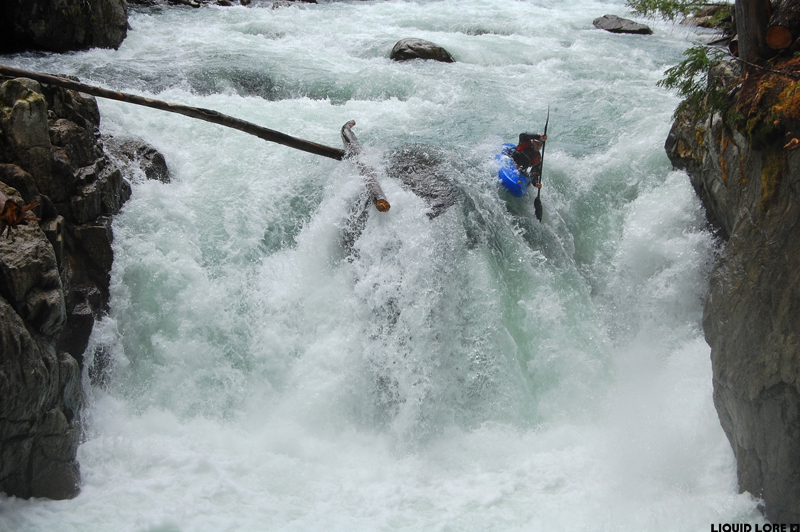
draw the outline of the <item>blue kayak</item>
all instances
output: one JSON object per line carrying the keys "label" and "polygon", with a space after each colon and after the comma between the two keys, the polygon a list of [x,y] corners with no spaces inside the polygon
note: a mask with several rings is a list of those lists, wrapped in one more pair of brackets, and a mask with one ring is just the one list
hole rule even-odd
{"label": "blue kayak", "polygon": [[530,184],[530,179],[519,171],[511,158],[507,153],[516,149],[516,145],[504,142],[502,151],[495,157],[501,164],[498,173],[498,177],[502,186],[510,192],[513,196],[520,197],[525,195]]}

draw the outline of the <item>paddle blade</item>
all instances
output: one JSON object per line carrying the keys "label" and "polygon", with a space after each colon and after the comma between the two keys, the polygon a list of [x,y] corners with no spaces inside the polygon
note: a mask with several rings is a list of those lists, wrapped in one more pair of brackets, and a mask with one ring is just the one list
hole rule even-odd
{"label": "paddle blade", "polygon": [[540,189],[539,191],[536,198],[534,202],[535,214],[536,218],[541,222],[542,221],[542,217],[543,211],[542,204],[540,198]]}

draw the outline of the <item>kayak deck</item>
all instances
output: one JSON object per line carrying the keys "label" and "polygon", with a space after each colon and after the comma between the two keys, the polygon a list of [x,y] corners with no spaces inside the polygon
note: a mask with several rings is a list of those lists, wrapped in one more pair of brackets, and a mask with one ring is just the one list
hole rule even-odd
{"label": "kayak deck", "polygon": [[507,153],[515,148],[515,144],[503,143],[501,152],[496,157],[501,165],[498,172],[498,178],[502,186],[514,196],[521,197],[525,195],[530,184],[530,179],[519,171],[511,158]]}

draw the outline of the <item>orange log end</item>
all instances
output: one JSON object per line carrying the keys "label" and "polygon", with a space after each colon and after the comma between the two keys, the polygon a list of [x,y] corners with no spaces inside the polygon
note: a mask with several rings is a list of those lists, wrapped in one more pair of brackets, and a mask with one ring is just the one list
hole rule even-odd
{"label": "orange log end", "polygon": [[388,201],[384,199],[380,199],[375,202],[376,209],[381,212],[385,212],[389,211],[390,207],[390,205]]}
{"label": "orange log end", "polygon": [[768,28],[765,37],[766,43],[771,49],[778,50],[782,50],[791,46],[793,39],[791,31],[783,26],[775,25]]}

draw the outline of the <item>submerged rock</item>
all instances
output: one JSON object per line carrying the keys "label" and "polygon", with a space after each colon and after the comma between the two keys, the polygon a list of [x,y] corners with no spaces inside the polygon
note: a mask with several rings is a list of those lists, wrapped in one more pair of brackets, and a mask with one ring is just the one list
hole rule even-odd
{"label": "submerged rock", "polygon": [[[400,181],[405,189],[409,190],[424,200],[430,208],[427,216],[431,219],[438,217],[458,201],[458,192],[447,177],[446,159],[441,149],[429,145],[415,144],[401,147],[388,154],[385,163],[387,176]],[[354,254],[354,243],[360,236],[366,224],[371,207],[375,202],[375,192],[368,183],[363,192],[353,203],[342,231],[342,242],[346,256],[350,259],[356,258]],[[357,139],[347,123],[343,129],[343,139],[347,150],[353,155],[352,151],[358,152],[359,148]],[[374,170],[369,169],[370,173],[375,174]]]}
{"label": "submerged rock", "polygon": [[593,24],[596,28],[615,33],[640,34],[653,34],[652,29],[645,25],[613,15],[606,15],[594,19]]}
{"label": "submerged rock", "polygon": [[441,150],[429,145],[414,144],[404,146],[392,152],[387,159],[387,174],[391,177],[397,179],[402,182],[404,186],[426,201],[430,208],[428,215],[431,219],[436,218],[457,202],[459,195],[446,175],[445,157]]}
{"label": "submerged rock", "polygon": [[456,61],[448,51],[436,44],[427,40],[412,38],[407,38],[399,41],[395,44],[390,54],[390,59],[397,61],[405,61],[415,59],[433,60],[451,63]]}
{"label": "submerged rock", "polygon": [[138,169],[138,174],[149,180],[157,180],[163,183],[169,183],[171,178],[165,157],[154,147],[142,139],[130,137],[103,137],[103,143],[106,153],[116,159],[125,171],[126,177],[130,180],[135,180]]}

